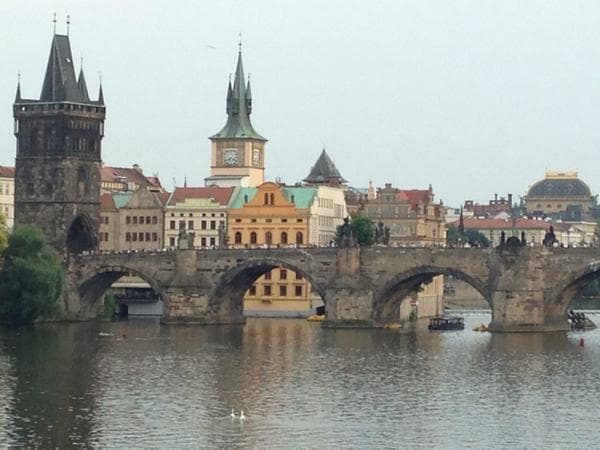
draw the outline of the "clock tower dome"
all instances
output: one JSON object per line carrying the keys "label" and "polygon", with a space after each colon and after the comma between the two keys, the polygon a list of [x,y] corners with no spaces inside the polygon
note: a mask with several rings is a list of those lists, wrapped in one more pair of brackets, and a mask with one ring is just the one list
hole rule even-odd
{"label": "clock tower dome", "polygon": [[228,118],[224,127],[216,134],[210,137],[211,143],[211,176],[205,179],[205,185],[256,187],[264,182],[264,151],[267,140],[255,131],[250,121],[250,116],[252,109],[252,98],[250,84],[250,80],[246,81],[243,69],[241,49],[241,43],[233,86],[230,79],[227,90],[226,109]]}

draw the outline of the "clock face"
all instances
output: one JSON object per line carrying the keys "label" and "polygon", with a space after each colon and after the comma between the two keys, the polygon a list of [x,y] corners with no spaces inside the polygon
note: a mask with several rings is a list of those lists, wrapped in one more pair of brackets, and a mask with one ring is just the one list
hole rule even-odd
{"label": "clock face", "polygon": [[260,150],[258,149],[254,149],[253,152],[253,162],[256,166],[257,165],[260,163]]}
{"label": "clock face", "polygon": [[230,165],[236,165],[238,160],[238,153],[237,149],[226,149],[224,153],[224,160],[225,164]]}

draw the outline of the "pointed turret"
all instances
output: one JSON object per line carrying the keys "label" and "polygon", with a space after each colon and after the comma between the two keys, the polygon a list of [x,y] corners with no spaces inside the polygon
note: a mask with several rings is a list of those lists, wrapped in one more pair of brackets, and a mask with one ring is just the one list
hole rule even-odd
{"label": "pointed turret", "polygon": [[335,165],[326,152],[324,148],[321,154],[312,168],[309,175],[302,181],[308,184],[314,184],[339,185],[346,183],[346,181],[340,174]]}
{"label": "pointed turret", "polygon": [[88,93],[87,87],[83,71],[83,68],[81,68],[80,71],[78,78],[77,83],[82,99],[82,101],[87,102],[91,101],[90,100]]}
{"label": "pointed turret", "polygon": [[19,79],[17,86],[15,98],[15,102],[13,103],[19,103],[21,100],[20,80]]}
{"label": "pointed turret", "polygon": [[100,83],[99,89],[98,102],[100,105],[104,105],[104,100],[102,84]]}
{"label": "pointed turret", "polygon": [[248,115],[251,114],[252,108],[252,100],[250,82],[250,75],[249,75],[246,89],[245,94],[245,98],[246,108]]}
{"label": "pointed turret", "polygon": [[240,49],[238,57],[233,87],[229,83],[227,97],[227,109],[228,119],[226,124],[222,130],[210,139],[248,138],[266,141],[266,139],[257,133],[252,126],[249,116],[251,112],[251,93],[247,87],[243,69],[242,54]]}
{"label": "pointed turret", "polygon": [[68,35],[61,35],[55,34],[53,38],[44,81],[40,97],[40,101],[47,102],[54,102],[65,101],[80,102],[84,101],[75,76],[74,68],[69,39]]}

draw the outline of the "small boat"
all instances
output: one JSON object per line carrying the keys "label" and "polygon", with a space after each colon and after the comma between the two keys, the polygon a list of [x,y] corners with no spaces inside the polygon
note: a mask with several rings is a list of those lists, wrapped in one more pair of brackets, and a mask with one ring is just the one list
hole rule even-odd
{"label": "small boat", "polygon": [[431,318],[428,327],[429,330],[460,330],[464,329],[464,320],[462,317],[454,316],[448,316],[446,317],[435,317]]}
{"label": "small boat", "polygon": [[489,331],[489,327],[482,323],[474,328],[473,327],[473,331],[481,332],[485,332]]}
{"label": "small boat", "polygon": [[311,321],[322,321],[325,319],[325,315],[312,315],[306,318],[308,319],[306,320]]}

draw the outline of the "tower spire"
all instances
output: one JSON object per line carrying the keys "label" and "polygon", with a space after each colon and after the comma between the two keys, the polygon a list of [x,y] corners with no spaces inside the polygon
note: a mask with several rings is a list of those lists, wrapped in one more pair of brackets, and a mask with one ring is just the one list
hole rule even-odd
{"label": "tower spire", "polygon": [[70,26],[70,16],[71,15],[67,14],[66,27],[67,25],[67,36],[69,36]]}
{"label": "tower spire", "polygon": [[57,24],[56,15],[56,11],[53,15],[53,34],[56,35],[56,22]]}
{"label": "tower spire", "polygon": [[19,71],[18,76],[18,80],[16,93],[15,98],[15,103],[17,103],[21,101],[21,97],[20,84],[21,75]]}

